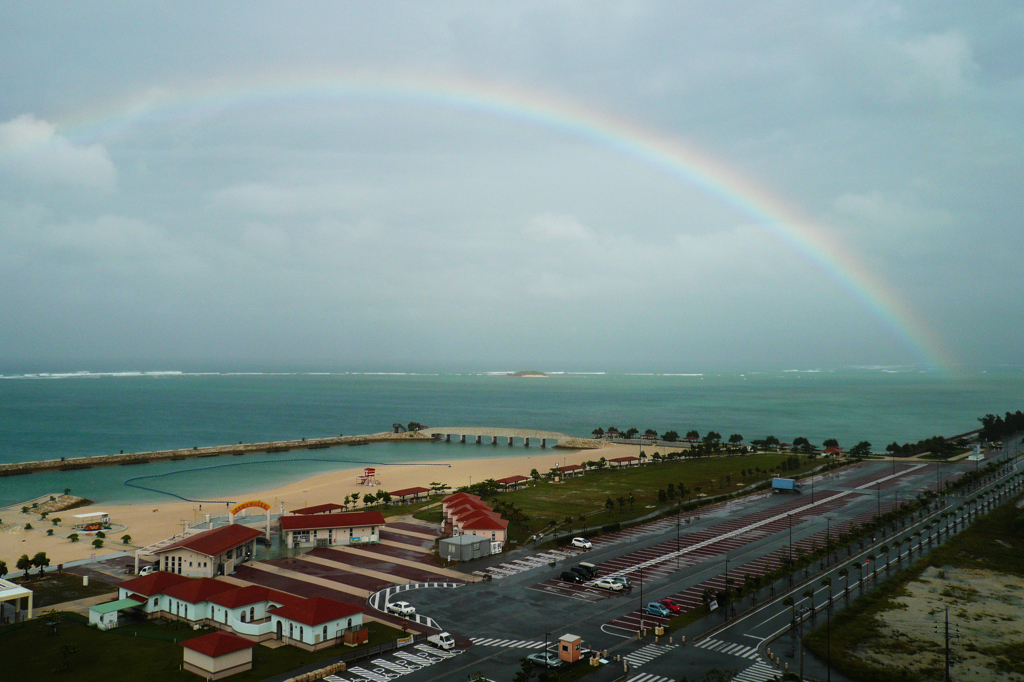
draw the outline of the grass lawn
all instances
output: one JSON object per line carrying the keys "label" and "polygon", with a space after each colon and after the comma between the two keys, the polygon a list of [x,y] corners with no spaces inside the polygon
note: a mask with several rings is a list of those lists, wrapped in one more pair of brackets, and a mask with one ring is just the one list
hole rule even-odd
{"label": "grass lawn", "polygon": [[82,576],[65,573],[58,575],[55,569],[51,569],[40,578],[35,571],[30,578],[20,577],[12,581],[33,591],[33,609],[36,610],[65,602],[111,593],[116,593],[117,587],[91,578],[89,586],[82,586]]}
{"label": "grass lawn", "polygon": [[[166,621],[152,621],[104,632],[91,628],[79,617],[68,616],[60,625],[56,637],[51,633],[44,619],[37,619],[0,630],[0,658],[4,679],[71,680],[78,682],[112,682],[145,679],[154,682],[172,681],[193,682],[198,679],[194,674],[179,669],[183,659],[181,641],[212,632],[207,630],[194,631],[179,623]],[[332,659],[352,649],[342,646],[312,653],[288,646],[272,649],[257,645],[253,650],[253,670],[230,677],[235,682],[254,682],[322,660]],[[370,623],[370,647],[403,636],[403,632],[378,623]],[[73,644],[77,652],[67,655],[68,669],[63,669],[62,647]]]}
{"label": "grass lawn", "polygon": [[[493,499],[506,503],[513,503],[530,519],[521,524],[512,523],[509,528],[511,539],[521,542],[531,534],[546,527],[553,521],[561,525],[561,530],[590,529],[618,522],[626,522],[647,515],[659,508],[674,509],[674,503],[659,502],[658,491],[666,488],[670,482],[677,487],[684,484],[695,502],[701,493],[709,497],[737,492],[750,485],[768,480],[768,471],[782,464],[789,455],[776,453],[711,457],[688,460],[677,460],[620,470],[589,470],[584,476],[566,480],[561,483],[537,482],[522,490],[494,495]],[[808,461],[805,457],[800,459],[800,469],[785,472],[786,477],[796,477],[823,462],[819,460]],[[619,505],[618,498],[628,499],[631,494],[634,498],[632,504]],[[606,508],[606,502],[610,497],[615,505],[610,513]],[[572,524],[566,523],[566,517],[572,517]]]}

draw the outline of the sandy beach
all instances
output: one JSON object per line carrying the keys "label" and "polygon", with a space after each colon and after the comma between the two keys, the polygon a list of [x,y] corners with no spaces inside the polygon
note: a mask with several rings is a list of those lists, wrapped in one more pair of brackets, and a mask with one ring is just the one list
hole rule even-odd
{"label": "sandy beach", "polygon": [[[202,505],[168,499],[123,505],[96,504],[49,515],[63,519],[57,528],[34,513],[22,514],[20,504],[0,510],[0,560],[6,561],[10,572],[21,554],[47,553],[52,567],[60,563],[134,550],[182,533],[185,525],[203,521],[206,515],[223,516],[227,514],[226,505]],[[637,446],[609,444],[599,449],[582,451],[542,451],[532,455],[446,462],[446,466],[426,465],[376,466],[380,487],[370,488],[360,485],[357,477],[363,473],[362,468],[340,470],[314,476],[283,487],[250,492],[236,497],[241,500],[261,500],[270,504],[274,513],[278,513],[283,503],[285,511],[328,502],[343,503],[345,496],[353,493],[384,490],[390,491],[419,486],[428,487],[431,482],[445,483],[453,488],[492,478],[496,479],[516,475],[527,475],[535,468],[542,473],[562,464],[577,464],[583,461],[637,454]],[[82,534],[80,543],[72,543],[66,537],[73,525],[71,516],[95,511],[107,511],[113,524],[127,529],[108,532],[104,547],[96,549],[91,545],[92,537]],[[120,539],[125,534],[131,535],[131,543],[125,546]],[[45,530],[54,528],[55,535],[48,537]],[[24,531],[26,522],[34,527]]]}

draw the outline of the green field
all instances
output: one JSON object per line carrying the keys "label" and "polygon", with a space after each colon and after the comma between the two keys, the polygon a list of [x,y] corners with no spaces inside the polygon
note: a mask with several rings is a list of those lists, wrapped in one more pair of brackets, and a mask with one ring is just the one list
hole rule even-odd
{"label": "green field", "polygon": [[[621,470],[588,470],[584,476],[553,483],[542,479],[521,490],[484,496],[485,500],[511,520],[509,528],[510,539],[521,543],[532,534],[551,526],[552,520],[558,532],[591,530],[605,525],[628,522],[661,510],[675,509],[681,499],[659,500],[659,489],[667,492],[670,482],[677,492],[683,486],[687,492],[682,499],[683,504],[722,495],[739,494],[768,479],[773,471],[786,462],[787,454],[757,454],[711,457],[669,461]],[[823,462],[802,457],[799,461],[799,468],[782,472],[785,477],[797,477]],[[513,504],[525,517],[518,522],[509,510]],[[613,504],[610,510],[605,506],[610,498]]]}
{"label": "green field", "polygon": [[[0,659],[3,680],[73,680],[77,682],[112,682],[145,679],[154,682],[193,682],[198,679],[194,674],[180,670],[183,659],[181,641],[213,632],[209,630],[193,630],[178,622],[154,621],[103,632],[89,626],[82,616],[65,615],[54,636],[45,616],[0,630]],[[331,659],[353,649],[341,646],[312,653],[288,646],[272,649],[257,645],[253,650],[253,669],[230,677],[233,682],[254,682],[323,660]],[[404,636],[402,632],[378,623],[369,623],[370,638],[369,647]],[[76,651],[65,656],[61,649],[72,644]]]}

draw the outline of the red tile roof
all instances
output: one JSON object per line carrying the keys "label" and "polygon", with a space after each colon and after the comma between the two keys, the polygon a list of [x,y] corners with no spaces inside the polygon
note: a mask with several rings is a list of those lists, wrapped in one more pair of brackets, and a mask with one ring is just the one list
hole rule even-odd
{"label": "red tile roof", "polygon": [[249,585],[232,590],[218,593],[211,596],[207,601],[228,608],[236,608],[263,602],[274,602],[284,606],[302,602],[303,598],[257,585]]}
{"label": "red tile roof", "polygon": [[461,525],[463,530],[505,530],[509,524],[509,521],[500,518],[496,519],[490,517],[483,516],[473,519]]}
{"label": "red tile roof", "polygon": [[511,484],[520,482],[530,480],[530,477],[519,475],[515,475],[517,476],[513,476],[500,479],[497,479],[496,483],[507,484]]}
{"label": "red tile roof", "polygon": [[239,524],[232,524],[202,532],[179,541],[170,545],[154,550],[155,555],[179,548],[186,548],[208,556],[215,557],[246,543],[263,534],[262,531]]}
{"label": "red tile roof", "polygon": [[343,511],[347,508],[346,507],[335,503],[327,503],[293,510],[289,514],[302,515],[317,514],[326,512]]}
{"label": "red tile roof", "polygon": [[431,489],[423,487],[413,487],[410,488],[393,491],[389,493],[392,497],[401,497],[423,493],[429,493]]}
{"label": "red tile roof", "polygon": [[474,510],[468,510],[463,513],[454,513],[453,518],[460,523],[482,517],[497,518],[501,518],[501,514],[488,509],[476,509]]}
{"label": "red tile roof", "polygon": [[442,502],[449,504],[457,500],[462,500],[466,499],[478,501],[481,499],[479,496],[464,492],[457,492],[443,498]]}
{"label": "red tile roof", "polygon": [[209,601],[211,597],[219,593],[235,590],[238,586],[210,578],[200,578],[198,579],[189,579],[189,582],[175,585],[164,590],[162,594],[193,604]]}
{"label": "red tile roof", "polygon": [[120,583],[118,587],[129,591],[148,596],[152,596],[162,594],[164,590],[172,586],[192,580],[185,576],[167,572],[158,571],[148,575],[135,578]]}
{"label": "red tile roof", "polygon": [[282,531],[364,526],[382,526],[387,523],[381,513],[376,511],[368,511],[332,514],[282,516],[280,520]]}
{"label": "red tile roof", "polygon": [[223,632],[219,631],[181,642],[182,646],[213,658],[256,646],[256,642]]}
{"label": "red tile roof", "polygon": [[275,610],[273,614],[282,618],[307,625],[314,626],[347,617],[366,610],[360,607],[340,602],[324,597],[316,596],[302,601],[301,603],[284,606]]}
{"label": "red tile roof", "polygon": [[149,600],[146,597],[138,594],[129,594],[127,598],[140,603],[145,603]]}
{"label": "red tile roof", "polygon": [[560,471],[565,472],[581,470],[585,468],[581,465],[577,464],[568,465],[556,468]]}
{"label": "red tile roof", "polygon": [[625,456],[623,457],[611,458],[607,460],[608,462],[625,463],[626,462],[639,461],[639,458],[635,456]]}

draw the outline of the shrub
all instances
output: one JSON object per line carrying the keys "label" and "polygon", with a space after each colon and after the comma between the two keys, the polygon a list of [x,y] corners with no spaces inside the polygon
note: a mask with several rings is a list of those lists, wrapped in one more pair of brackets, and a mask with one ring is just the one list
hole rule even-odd
{"label": "shrub", "polygon": [[32,527],[31,523],[26,523],[24,527],[25,530],[32,530],[33,527]]}
{"label": "shrub", "polygon": [[101,539],[97,538],[93,540],[92,545],[96,548],[98,549],[103,547],[104,541]]}

